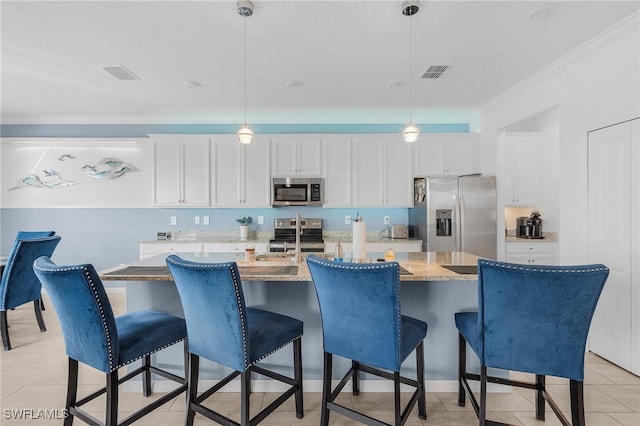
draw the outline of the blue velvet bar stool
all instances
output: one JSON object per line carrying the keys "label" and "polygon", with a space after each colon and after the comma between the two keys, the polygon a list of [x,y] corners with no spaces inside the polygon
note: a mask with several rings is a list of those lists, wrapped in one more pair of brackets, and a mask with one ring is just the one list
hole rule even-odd
{"label": "blue velvet bar stool", "polygon": [[0,328],[4,350],[11,350],[11,345],[9,336],[7,311],[29,302],[33,302],[36,319],[41,332],[45,332],[46,328],[41,311],[43,307],[41,293],[42,286],[33,271],[33,261],[41,256],[51,256],[62,237],[56,236],[45,236],[45,233],[28,233],[23,231],[18,233],[6,263],[0,283]]}
{"label": "blue velvet bar stool", "polygon": [[[464,407],[466,392],[481,424],[503,424],[486,419],[486,382],[527,388],[536,390],[536,416],[538,420],[545,420],[545,400],[563,425],[585,425],[583,391],[585,348],[592,316],[609,273],[608,267],[600,264],[573,266],[531,266],[480,259],[478,263],[478,312],[460,312],[455,314],[455,323],[459,333],[459,405]],[[569,379],[571,404],[571,424],[545,389],[545,379],[547,375]],[[488,375],[487,367],[535,374],[535,381],[518,381]],[[480,360],[480,375],[467,372],[466,359],[467,343]],[[469,386],[469,380],[480,381],[480,402],[477,401]]]}
{"label": "blue velvet bar stool", "polygon": [[[316,291],[319,304],[323,331],[324,361],[321,425],[328,426],[330,411],[332,410],[368,425],[387,425],[381,421],[336,403],[336,398],[348,381],[352,378],[352,394],[359,395],[359,375],[361,371],[392,380],[394,384],[394,425],[399,426],[405,423],[417,401],[419,418],[426,419],[426,403],[424,379],[424,342],[427,332],[427,323],[401,314],[400,299],[400,271],[398,262],[391,262],[368,264],[335,262],[311,255],[306,259]],[[332,366],[333,354],[351,360],[351,367],[336,387],[332,390]],[[414,380],[400,376],[401,363],[415,350],[417,378]],[[400,391],[401,382],[416,388],[405,408],[401,410]]]}
{"label": "blue velvet bar stool", "polygon": [[[189,392],[186,425],[192,426],[196,412],[222,425],[239,425],[235,421],[203,405],[204,401],[236,377],[240,376],[241,395],[240,426],[255,426],[294,394],[297,418],[303,418],[302,362],[301,357],[301,339],[303,332],[303,323],[294,318],[254,308],[246,307],[238,268],[236,262],[216,263],[199,263],[186,260],[172,254],[166,261],[176,284],[185,315],[189,345]],[[283,382],[290,386],[276,400],[252,418],[249,409],[249,399],[251,391],[251,376],[252,372]],[[199,363],[200,357],[210,360],[234,370],[231,374],[198,396]],[[257,363],[269,355],[288,345],[293,342],[293,379],[258,366]]]}
{"label": "blue velvet bar stool", "polygon": [[[150,355],[184,340],[185,372],[187,358],[186,327],[184,319],[165,313],[152,310],[134,311],[115,317],[101,280],[91,264],[85,264],[65,266],[55,264],[47,257],[39,257],[32,266],[51,300],[62,329],[68,361],[68,382],[65,408],[68,414],[64,421],[64,426],[71,426],[75,417],[91,425],[100,426],[129,425],[187,390],[186,379],[152,365]],[[142,373],[142,389],[145,396],[151,395],[151,373],[179,383],[178,387],[133,413],[118,423],[118,386]],[[106,386],[79,400],[77,394],[79,361],[106,374]],[[105,421],[101,422],[80,407],[106,393],[106,410]],[[118,369],[138,360],[143,361],[141,366],[119,378]]]}

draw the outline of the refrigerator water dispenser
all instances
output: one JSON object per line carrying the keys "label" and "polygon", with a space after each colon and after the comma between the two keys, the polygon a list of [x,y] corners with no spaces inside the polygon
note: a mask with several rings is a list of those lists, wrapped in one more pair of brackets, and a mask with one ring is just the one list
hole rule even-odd
{"label": "refrigerator water dispenser", "polygon": [[452,217],[452,209],[436,209],[436,236],[452,236],[451,232],[452,225],[451,221]]}

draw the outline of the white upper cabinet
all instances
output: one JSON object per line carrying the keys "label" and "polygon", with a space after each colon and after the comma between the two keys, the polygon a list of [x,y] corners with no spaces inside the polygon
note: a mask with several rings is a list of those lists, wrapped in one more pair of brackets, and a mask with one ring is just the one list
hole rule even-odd
{"label": "white upper cabinet", "polygon": [[322,176],[322,146],[323,138],[318,135],[275,135],[271,137],[272,153],[272,176],[277,177],[300,176],[309,177],[318,177]]}
{"label": "white upper cabinet", "polygon": [[413,170],[411,166],[411,145],[403,142],[397,135],[382,135],[360,135],[352,138],[353,150],[352,164],[353,172],[353,205],[363,207],[378,207],[382,206],[399,207],[408,207],[413,205],[412,198],[412,182]]}
{"label": "white upper cabinet", "polygon": [[324,171],[324,207],[344,207],[353,205],[352,165],[352,144],[350,135],[330,135],[325,138],[323,145]]}
{"label": "white upper cabinet", "polygon": [[457,175],[461,175],[470,174],[475,172],[475,147],[478,143],[479,133],[453,133],[451,134],[422,134],[415,145],[414,164],[415,176]]}
{"label": "white upper cabinet", "polygon": [[210,206],[210,185],[209,140],[208,136],[198,135],[153,135],[155,150],[154,175],[154,196],[153,201],[155,206],[164,207],[174,207],[178,206],[191,207]]}
{"label": "white upper cabinet", "polygon": [[503,132],[498,141],[498,152],[502,153],[503,168],[502,172],[504,205],[525,206],[537,206],[539,202],[540,172],[540,145],[539,134],[534,132]]}
{"label": "white upper cabinet", "polygon": [[270,146],[268,138],[256,137],[251,144],[239,144],[235,135],[216,135],[212,140],[211,162],[213,166],[212,173],[212,207],[270,207],[270,173],[269,160]]}

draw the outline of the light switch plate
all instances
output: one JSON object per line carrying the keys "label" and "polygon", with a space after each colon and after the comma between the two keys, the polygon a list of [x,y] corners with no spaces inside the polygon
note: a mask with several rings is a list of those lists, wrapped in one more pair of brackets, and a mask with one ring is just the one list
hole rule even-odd
{"label": "light switch plate", "polygon": [[194,224],[199,225],[200,223],[200,216],[196,216],[195,215]]}
{"label": "light switch plate", "polygon": [[258,216],[258,224],[264,224],[264,216]]}
{"label": "light switch plate", "polygon": [[177,225],[177,217],[175,216],[171,216],[170,219],[170,224],[173,225]]}
{"label": "light switch plate", "polygon": [[345,224],[350,224],[352,223],[351,216],[347,216],[349,215],[345,216]]}
{"label": "light switch plate", "polygon": [[209,216],[203,216],[203,225],[209,225]]}

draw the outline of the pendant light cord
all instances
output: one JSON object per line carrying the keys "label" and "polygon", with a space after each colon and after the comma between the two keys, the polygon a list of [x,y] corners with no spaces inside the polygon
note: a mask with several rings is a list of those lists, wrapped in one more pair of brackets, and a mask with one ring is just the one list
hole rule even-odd
{"label": "pendant light cord", "polygon": [[247,54],[246,33],[246,16],[243,17],[243,28],[244,38],[243,42],[244,60],[244,127],[248,126],[247,125]]}
{"label": "pendant light cord", "polygon": [[412,15],[409,15],[409,99],[409,105],[410,109],[409,113],[410,119],[410,123],[412,123],[412,104],[413,100],[412,89]]}

